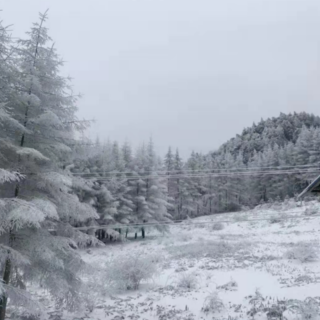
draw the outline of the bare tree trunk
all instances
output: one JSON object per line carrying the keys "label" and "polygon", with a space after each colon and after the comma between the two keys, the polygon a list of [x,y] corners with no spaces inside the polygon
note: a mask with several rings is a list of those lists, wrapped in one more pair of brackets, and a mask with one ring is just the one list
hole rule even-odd
{"label": "bare tree trunk", "polygon": [[[5,320],[6,313],[7,299],[8,299],[6,295],[7,294],[3,294],[0,301],[0,320]],[[3,280],[5,284],[8,284],[10,279],[11,267],[11,260],[9,259],[7,259],[5,265],[4,275]]]}
{"label": "bare tree trunk", "polygon": [[[3,283],[6,285],[8,285],[10,281],[11,269],[12,267],[11,260],[9,257],[10,254],[10,250],[7,251],[8,257],[6,258],[5,265],[3,279]],[[5,320],[6,315],[6,311],[8,298],[5,292],[4,292],[0,298],[0,320]],[[12,239],[12,235],[10,231],[9,238],[9,246],[11,245]]]}

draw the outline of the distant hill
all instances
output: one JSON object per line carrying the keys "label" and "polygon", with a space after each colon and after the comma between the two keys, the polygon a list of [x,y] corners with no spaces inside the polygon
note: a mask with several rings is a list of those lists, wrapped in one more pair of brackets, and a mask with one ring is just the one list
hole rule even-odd
{"label": "distant hill", "polygon": [[248,163],[253,156],[255,151],[258,152],[262,152],[269,147],[273,148],[276,144],[280,147],[284,147],[290,142],[295,144],[297,141],[303,127],[310,128],[320,128],[320,117],[305,112],[297,113],[295,112],[287,114],[281,113],[279,117],[275,117],[264,120],[263,119],[257,124],[253,123],[252,127],[245,128],[242,133],[231,139],[222,145],[217,151],[211,152],[213,156],[218,154],[229,153],[235,156],[242,152],[244,163]]}

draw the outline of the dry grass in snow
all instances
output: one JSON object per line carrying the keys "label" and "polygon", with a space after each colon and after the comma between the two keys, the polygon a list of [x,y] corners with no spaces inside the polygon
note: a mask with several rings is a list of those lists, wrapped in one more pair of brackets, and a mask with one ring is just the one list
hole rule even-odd
{"label": "dry grass in snow", "polygon": [[[285,203],[267,204],[246,212],[210,216],[188,221],[187,225],[175,225],[170,228],[170,233],[164,234],[148,229],[145,240],[130,241],[82,252],[83,257],[92,267],[92,273],[86,276],[91,291],[95,298],[94,303],[87,314],[61,314],[61,319],[87,318],[105,320],[129,319],[134,320],[287,320],[320,320],[320,263],[318,257],[320,234],[320,219],[314,215],[320,204],[316,202],[306,203],[299,207],[293,200]],[[196,221],[208,221],[203,225],[195,224]],[[257,221],[246,221],[254,218]]]}

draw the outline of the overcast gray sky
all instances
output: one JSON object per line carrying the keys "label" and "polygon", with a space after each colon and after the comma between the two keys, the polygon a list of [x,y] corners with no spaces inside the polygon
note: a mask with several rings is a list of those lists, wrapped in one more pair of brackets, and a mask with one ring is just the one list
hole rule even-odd
{"label": "overcast gray sky", "polygon": [[73,77],[75,90],[85,95],[79,103],[80,117],[98,120],[89,131],[91,135],[123,141],[127,139],[135,145],[152,136],[159,152],[163,154],[169,145],[179,148],[185,157],[192,150],[206,152],[214,149],[247,126],[263,118],[278,116],[280,112],[305,111],[320,115],[320,0],[93,0],[1,0],[2,18],[6,24],[13,24],[13,35],[21,36],[38,17],[38,12],[49,8],[48,26],[59,52],[66,61],[65,72]]}

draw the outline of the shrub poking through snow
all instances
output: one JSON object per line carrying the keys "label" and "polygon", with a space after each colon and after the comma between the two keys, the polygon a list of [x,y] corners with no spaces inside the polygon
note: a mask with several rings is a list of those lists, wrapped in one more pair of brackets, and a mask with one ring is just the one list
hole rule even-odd
{"label": "shrub poking through snow", "polygon": [[279,216],[275,216],[271,218],[270,221],[271,224],[275,224],[279,223],[283,221],[284,220],[279,217]]}
{"label": "shrub poking through snow", "polygon": [[313,244],[303,243],[298,243],[295,247],[289,250],[285,253],[285,258],[289,259],[298,260],[302,263],[318,261],[318,254]]}
{"label": "shrub poking through snow", "polygon": [[224,285],[217,287],[217,289],[221,289],[227,291],[236,291],[238,289],[238,285],[236,281],[232,280]]}
{"label": "shrub poking through snow", "polygon": [[166,307],[157,305],[156,307],[156,311],[157,319],[160,320],[178,319],[181,320],[195,320],[195,318],[194,314],[190,313],[188,309],[188,306],[185,307],[185,310],[181,309],[176,309],[175,306],[168,306]]}
{"label": "shrub poking through snow", "polygon": [[219,231],[224,229],[224,224],[220,222],[216,222],[216,223],[212,225],[211,230],[215,231]]}
{"label": "shrub poking through snow", "polygon": [[308,216],[312,216],[313,215],[318,214],[319,210],[319,206],[315,205],[312,206],[307,208],[306,207],[304,214]]}
{"label": "shrub poking through snow", "polygon": [[318,320],[320,316],[320,311],[319,302],[312,298],[307,298],[303,301],[297,300],[291,300],[287,301],[287,314],[290,315],[300,315],[299,319],[304,320]]}
{"label": "shrub poking through snow", "polygon": [[204,304],[202,308],[202,311],[207,314],[210,313],[218,313],[224,310],[224,305],[222,301],[219,297],[217,292],[214,292],[207,296],[204,302]]}
{"label": "shrub poking through snow", "polygon": [[190,240],[192,237],[191,238],[190,234],[184,233],[180,234],[179,233],[178,240],[182,242],[186,242]]}
{"label": "shrub poking through snow", "polygon": [[198,280],[195,274],[191,272],[184,272],[179,274],[177,282],[177,286],[180,288],[189,289],[195,289],[198,283]]}
{"label": "shrub poking through snow", "polygon": [[107,264],[106,275],[106,279],[108,284],[110,288],[121,290],[135,290],[139,289],[140,283],[147,280],[151,279],[157,271],[157,264],[156,260],[153,255],[149,255],[144,252],[139,252],[137,253],[129,253],[123,254],[113,259]]}

